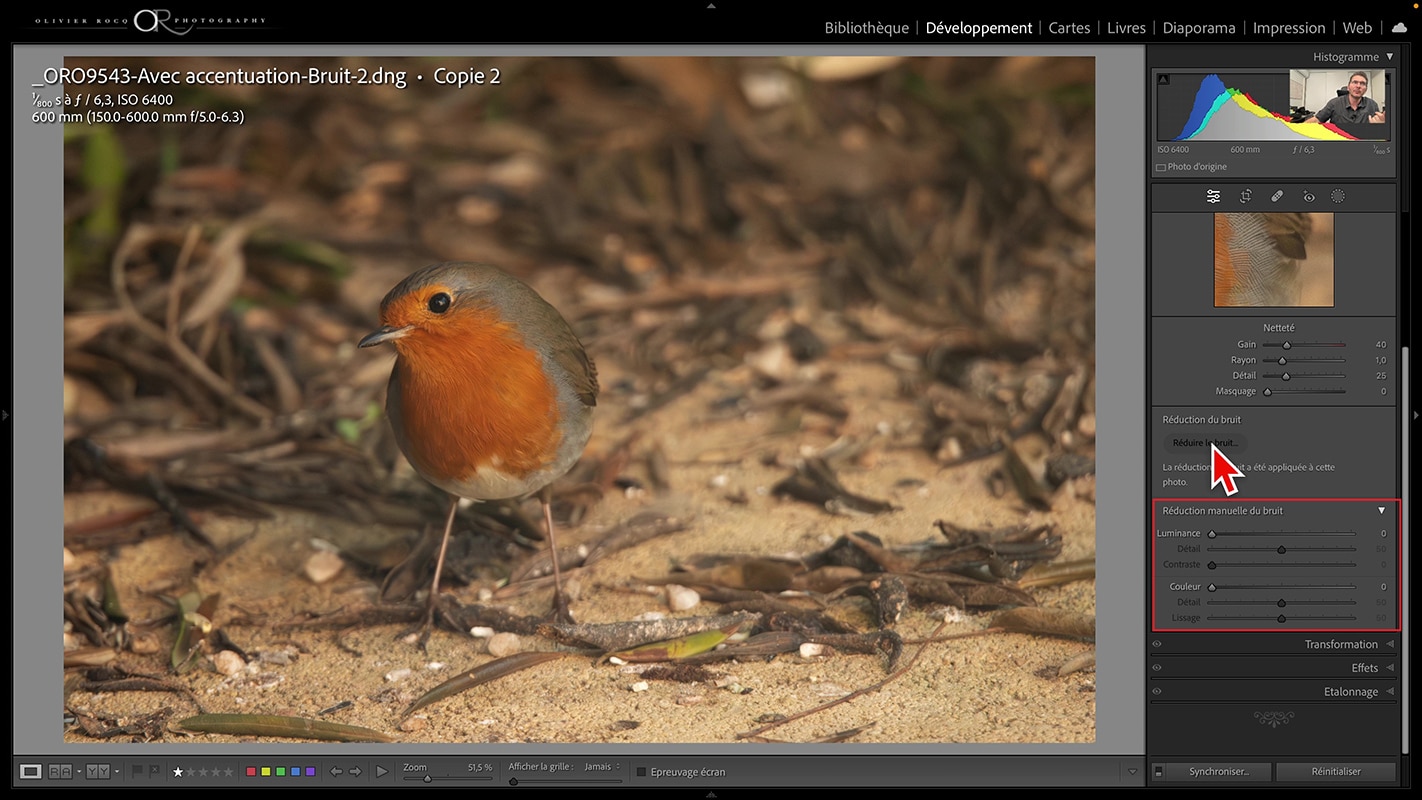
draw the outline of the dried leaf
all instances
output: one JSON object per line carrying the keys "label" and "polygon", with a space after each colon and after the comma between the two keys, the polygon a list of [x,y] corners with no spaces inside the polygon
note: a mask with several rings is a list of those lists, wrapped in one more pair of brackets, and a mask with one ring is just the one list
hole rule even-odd
{"label": "dried leaf", "polygon": [[938,576],[918,575],[905,575],[900,576],[906,585],[911,597],[921,601],[944,604],[956,608],[962,609],[966,607],[966,603],[962,595],[949,583]]}
{"label": "dried leaf", "polygon": [[381,743],[394,741],[390,736],[372,729],[298,717],[254,714],[201,714],[182,720],[179,726],[192,731],[240,736],[261,736],[347,742],[376,742]]}
{"label": "dried leaf", "polygon": [[862,551],[885,572],[911,572],[914,567],[912,560],[908,558],[897,554],[879,544],[865,532],[857,531],[849,534],[845,537],[849,542]]}
{"label": "dried leaf", "polygon": [[403,720],[419,709],[459,693],[542,663],[574,655],[566,652],[524,652],[499,658],[476,667],[444,682],[415,700],[401,715]]}
{"label": "dried leaf", "polygon": [[1095,619],[1093,615],[1087,615],[1057,609],[1039,608],[1018,608],[999,613],[992,618],[989,627],[999,627],[1010,631],[1030,634],[1056,636],[1095,641]]}
{"label": "dried leaf", "polygon": [[184,595],[178,599],[178,631],[171,654],[171,664],[174,670],[181,673],[190,668],[194,663],[192,658],[203,641],[212,630],[212,618],[221,595],[216,593],[203,599],[195,590]]}
{"label": "dried leaf", "polygon": [[770,631],[755,635],[743,642],[729,644],[721,649],[708,651],[697,656],[687,656],[680,663],[708,663],[733,659],[766,658],[783,653],[795,652],[806,639],[801,635],[790,631]]}
{"label": "dried leaf", "polygon": [[775,496],[786,496],[820,506],[828,512],[834,514],[861,514],[874,515],[898,510],[893,504],[852,493],[841,484],[827,463],[822,458],[807,458],[796,463],[796,472],[773,486],[770,493]]}
{"label": "dried leaf", "polygon": [[853,567],[843,566],[825,566],[794,576],[791,588],[798,591],[806,591],[827,594],[837,590],[846,585],[863,579],[863,572]]}
{"label": "dried leaf", "polygon": [[107,618],[116,622],[121,623],[128,621],[129,617],[122,607],[117,587],[113,580],[112,570],[105,568],[102,582],[103,590],[102,610]]}
{"label": "dried leaf", "polygon": [[101,666],[112,662],[118,657],[118,652],[115,648],[103,647],[89,647],[65,652],[63,665],[65,669],[81,667],[88,667]]}
{"label": "dried leaf", "polygon": [[653,643],[609,654],[608,658],[615,657],[630,663],[644,663],[666,661],[674,661],[690,657],[712,650],[736,632],[740,626],[739,622],[720,629],[706,631],[668,641]]}
{"label": "dried leaf", "polygon": [[1004,465],[1014,487],[1025,502],[1036,508],[1047,510],[1051,507],[1050,495],[1033,474],[1016,447],[1010,441],[1004,440]]}
{"label": "dried leaf", "polygon": [[1059,677],[1064,676],[1086,669],[1094,667],[1096,662],[1096,651],[1093,649],[1070,659],[1059,667],[1057,673]]}
{"label": "dried leaf", "polygon": [[651,642],[657,642],[738,624],[754,627],[760,623],[761,615],[741,613],[707,617],[674,618],[599,624],[574,624],[550,623],[539,626],[538,633],[558,641],[570,644],[588,644],[605,651],[629,649]]}
{"label": "dried leaf", "polygon": [[834,743],[847,741],[855,737],[859,734],[872,729],[877,725],[877,722],[871,722],[864,725],[830,734],[825,736],[810,739],[808,743],[818,744],[821,743]]}
{"label": "dried leaf", "polygon": [[1058,585],[1076,581],[1093,579],[1096,574],[1096,560],[1092,558],[1053,563],[1037,564],[1026,571],[1018,581],[1018,586],[1024,589]]}
{"label": "dried leaf", "polygon": [[1005,585],[984,584],[961,586],[959,590],[967,606],[979,608],[1009,606],[1022,606],[1033,607],[1037,605],[1036,599],[1024,591]]}

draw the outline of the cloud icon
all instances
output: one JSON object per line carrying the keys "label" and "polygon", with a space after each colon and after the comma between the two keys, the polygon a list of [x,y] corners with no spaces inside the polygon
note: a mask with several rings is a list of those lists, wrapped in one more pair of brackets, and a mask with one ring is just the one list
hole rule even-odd
{"label": "cloud icon", "polygon": [[1391,32],[1394,33],[1406,33],[1408,29],[1406,25],[1402,22],[1398,22],[1392,27]]}

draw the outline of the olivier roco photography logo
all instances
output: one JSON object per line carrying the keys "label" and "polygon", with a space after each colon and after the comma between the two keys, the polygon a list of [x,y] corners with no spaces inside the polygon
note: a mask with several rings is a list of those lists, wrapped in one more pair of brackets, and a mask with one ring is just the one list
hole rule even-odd
{"label": "olivier roco photography logo", "polygon": [[34,18],[35,26],[48,29],[59,28],[74,28],[128,30],[165,37],[183,37],[196,30],[237,29],[252,29],[266,26],[268,21],[265,17],[214,14],[180,15],[168,9],[160,8],[142,8],[134,11],[127,15],[118,14],[110,16],[54,16]]}

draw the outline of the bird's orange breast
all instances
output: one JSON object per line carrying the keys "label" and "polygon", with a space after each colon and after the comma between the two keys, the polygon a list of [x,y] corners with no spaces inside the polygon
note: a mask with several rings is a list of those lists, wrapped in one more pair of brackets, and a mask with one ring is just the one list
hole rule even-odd
{"label": "bird's orange breast", "polygon": [[481,468],[520,479],[542,468],[555,458],[561,438],[555,390],[537,353],[525,345],[521,336],[509,325],[487,310],[467,309],[438,328],[398,342],[399,419],[391,419],[401,430],[402,445],[415,469],[435,483],[473,480]]}

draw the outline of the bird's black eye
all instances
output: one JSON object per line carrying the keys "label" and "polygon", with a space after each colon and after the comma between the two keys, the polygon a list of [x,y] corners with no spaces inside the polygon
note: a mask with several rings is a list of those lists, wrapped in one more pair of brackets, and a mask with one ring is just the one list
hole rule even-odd
{"label": "bird's black eye", "polygon": [[428,302],[428,308],[432,313],[439,314],[445,313],[449,308],[452,301],[450,295],[444,292],[440,292],[432,296]]}

